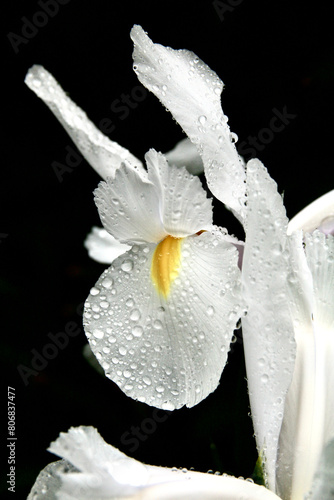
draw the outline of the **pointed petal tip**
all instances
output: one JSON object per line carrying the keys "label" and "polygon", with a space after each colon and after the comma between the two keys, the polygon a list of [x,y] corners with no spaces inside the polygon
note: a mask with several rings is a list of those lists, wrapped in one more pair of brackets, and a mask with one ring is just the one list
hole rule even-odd
{"label": "pointed petal tip", "polygon": [[134,24],[130,32],[130,36],[131,38],[134,42],[141,37],[145,37],[148,38],[147,34],[146,33],[143,28],[140,25]]}

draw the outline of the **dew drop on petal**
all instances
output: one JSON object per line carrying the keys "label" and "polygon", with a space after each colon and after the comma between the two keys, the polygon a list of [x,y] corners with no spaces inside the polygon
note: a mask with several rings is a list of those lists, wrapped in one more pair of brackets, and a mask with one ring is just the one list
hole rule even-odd
{"label": "dew drop on petal", "polygon": [[93,336],[98,339],[102,339],[104,337],[104,333],[103,331],[98,329],[94,329],[93,332]]}
{"label": "dew drop on petal", "polygon": [[141,315],[139,310],[137,309],[133,309],[130,314],[130,319],[134,321],[138,321],[140,319]]}
{"label": "dew drop on petal", "polygon": [[143,328],[140,326],[136,325],[136,326],[132,328],[132,333],[134,337],[138,337],[137,338],[142,336],[143,332]]}
{"label": "dew drop on petal", "polygon": [[213,315],[215,312],[215,310],[213,306],[208,306],[207,311],[208,316],[213,316]]}
{"label": "dew drop on petal", "polygon": [[121,269],[126,272],[128,272],[132,271],[133,267],[133,261],[129,259],[126,259],[121,265]]}
{"label": "dew drop on petal", "polygon": [[208,118],[204,115],[200,115],[202,116],[199,116],[198,120],[199,124],[204,125],[206,123],[207,119]]}
{"label": "dew drop on petal", "polygon": [[150,386],[148,385],[151,385],[151,379],[149,377],[145,376],[143,377],[143,381],[146,385]]}
{"label": "dew drop on petal", "polygon": [[113,280],[110,278],[105,278],[101,283],[104,288],[109,289],[113,284]]}
{"label": "dew drop on petal", "polygon": [[261,382],[263,383],[267,383],[269,379],[268,375],[267,374],[263,374],[261,377]]}

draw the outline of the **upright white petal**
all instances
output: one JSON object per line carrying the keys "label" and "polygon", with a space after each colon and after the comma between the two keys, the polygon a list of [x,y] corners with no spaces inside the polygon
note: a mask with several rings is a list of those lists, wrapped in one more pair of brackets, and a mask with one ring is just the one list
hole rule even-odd
{"label": "upright white petal", "polygon": [[59,438],[50,446],[49,451],[67,459],[49,464],[39,475],[29,495],[28,500],[57,500],[86,500],[99,499],[114,500],[118,499],[169,500],[184,498],[194,500],[241,500],[279,500],[277,496],[264,488],[242,479],[238,479],[230,476],[220,476],[190,471],[169,469],[161,467],[147,465],[128,457],[117,449],[107,444],[93,427],[83,427],[72,428],[66,433],[61,433]]}
{"label": "upright white petal", "polygon": [[198,177],[188,173],[186,169],[182,167],[177,169],[173,165],[169,166],[164,156],[151,149],[145,156],[148,170],[148,177],[150,181],[154,183],[159,192],[159,211],[162,223],[165,231],[172,236],[181,238],[212,227],[212,204],[211,199],[208,199],[205,191]]}
{"label": "upright white petal", "polygon": [[142,163],[127,150],[111,140],[107,137],[89,120],[87,116],[66,94],[51,74],[42,67],[38,65],[34,65],[28,72],[26,76],[25,81],[29,88],[35,92],[38,97],[40,97],[51,110],[63,126],[84,157],[103,179],[114,174],[116,169],[126,160],[137,166],[142,168]]}
{"label": "upright white petal", "polygon": [[305,252],[302,243],[301,234],[295,233],[291,239],[292,272],[289,278],[290,291],[289,302],[294,324],[297,346],[297,358],[292,382],[286,399],[284,417],[279,445],[278,468],[278,490],[283,498],[303,499],[305,494],[310,490],[313,477],[323,449],[328,441],[334,438],[334,263],[334,238],[316,231],[305,236]]}
{"label": "upright white petal", "polygon": [[185,166],[190,173],[194,175],[198,175],[204,172],[204,168],[202,160],[199,154],[195,145],[187,137],[177,143],[175,147],[171,150],[165,154],[166,159],[168,160],[169,164],[178,166],[179,167]]}
{"label": "upright white petal", "polygon": [[263,165],[257,160],[251,160],[247,165],[247,218],[245,222],[246,238],[242,268],[242,277],[245,299],[248,306],[247,315],[242,320],[245,355],[251,410],[258,450],[265,457],[265,468],[270,489],[275,492],[275,472],[278,441],[284,409],[284,401],[292,376],[295,354],[294,332],[289,312],[286,291],[286,283],[288,271],[288,260],[286,250],[286,236],[287,220],[281,196],[278,193],[276,183],[271,179]]}
{"label": "upright white petal", "polygon": [[154,150],[150,150],[146,157],[148,173],[145,177],[129,164],[122,165],[117,171],[114,178],[101,183],[95,193],[95,200],[98,207],[102,223],[108,232],[120,241],[137,243],[152,242],[157,243],[169,234],[178,238],[190,235],[212,227],[212,206],[198,178],[188,173],[184,167],[178,168],[173,165],[169,166],[164,156]]}
{"label": "upright white petal", "polygon": [[131,248],[129,247],[131,246],[120,243],[104,229],[97,227],[93,227],[91,231],[84,242],[84,245],[87,249],[90,257],[98,262],[107,264],[111,264],[116,258],[124,253]]}
{"label": "upright white petal", "polygon": [[108,178],[106,182],[102,181],[94,192],[95,198],[95,202],[98,208],[101,221],[106,230],[114,237],[123,243],[129,243],[158,242],[166,236],[159,212],[159,195],[158,191],[152,182],[146,177],[140,175],[137,169],[128,164],[123,164],[116,172],[114,178]]}
{"label": "upright white petal", "polygon": [[294,231],[302,229],[305,233],[314,231],[315,229],[319,228],[326,234],[334,234],[334,189],[319,198],[306,207],[289,221],[288,230],[288,234],[292,234]]}
{"label": "upright white petal", "polygon": [[154,281],[152,267],[156,258],[157,246],[153,244],[132,247],[131,251],[116,260],[110,268],[103,273],[88,297],[85,307],[84,320],[85,330],[92,349],[108,376],[129,396],[156,407],[170,410],[184,406],[192,407],[209,395],[217,386],[226,361],[233,330],[243,310],[240,294],[240,272],[237,264],[238,253],[234,245],[224,240],[222,236],[204,233],[179,240],[178,250],[160,250],[164,260],[161,271],[165,273],[170,263],[170,257],[174,251],[176,264],[167,288]]}
{"label": "upright white petal", "polygon": [[134,42],[134,69],[141,83],[154,93],[172,114],[201,154],[209,187],[213,194],[233,211],[239,219],[243,219],[245,196],[245,173],[242,160],[239,156],[235,147],[235,136],[231,135],[227,122],[227,118],[222,111],[220,100],[223,84],[216,74],[193,53],[186,50],[176,50],[153,43],[148,37],[140,26],[134,26],[131,32],[131,37]]}

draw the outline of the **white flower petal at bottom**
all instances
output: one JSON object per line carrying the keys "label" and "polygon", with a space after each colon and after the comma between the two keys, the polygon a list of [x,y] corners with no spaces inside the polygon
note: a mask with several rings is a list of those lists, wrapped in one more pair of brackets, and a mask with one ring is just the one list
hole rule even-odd
{"label": "white flower petal at bottom", "polygon": [[72,428],[66,433],[61,433],[59,438],[50,446],[49,451],[67,459],[62,461],[49,464],[39,475],[29,495],[28,500],[97,500],[135,499],[150,500],[177,500],[181,499],[196,500],[278,500],[277,496],[263,487],[256,485],[249,481],[224,475],[220,476],[184,470],[177,470],[143,464],[127,456],[112,446],[107,444],[93,427]]}
{"label": "white flower petal at bottom", "polygon": [[238,267],[238,252],[232,243],[224,241],[223,236],[204,233],[180,240],[180,253],[176,271],[166,289],[158,289],[152,277],[152,260],[157,246],[153,244],[136,246],[115,261],[111,267],[103,273],[88,297],[85,307],[84,320],[85,330],[92,349],[108,376],[129,396],[156,407],[171,410],[185,405],[191,407],[200,402],[216,388],[226,361],[233,330],[243,311],[240,289],[240,271]]}

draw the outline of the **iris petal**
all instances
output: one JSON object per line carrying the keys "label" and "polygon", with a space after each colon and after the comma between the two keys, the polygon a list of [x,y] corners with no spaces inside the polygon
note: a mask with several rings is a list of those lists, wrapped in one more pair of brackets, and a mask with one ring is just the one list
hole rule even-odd
{"label": "iris petal", "polygon": [[141,83],[154,93],[173,115],[190,139],[197,147],[203,161],[207,180],[211,192],[231,209],[239,219],[243,219],[245,207],[245,173],[242,160],[239,156],[234,143],[236,137],[231,135],[227,122],[227,118],[221,108],[220,97],[223,87],[223,83],[214,72],[193,53],[186,50],[176,50],[153,43],[140,26],[134,26],[131,32],[131,37],[134,42],[134,69]]}
{"label": "iris petal", "polygon": [[328,441],[334,438],[334,396],[333,392],[334,376],[333,362],[334,352],[334,238],[316,231],[306,235],[303,249],[302,234],[294,233],[291,238],[292,273],[289,278],[290,289],[289,302],[291,313],[294,320],[294,326],[297,345],[297,357],[292,382],[286,399],[284,416],[280,438],[277,475],[279,492],[283,497],[302,498],[309,491],[314,474],[323,449]]}
{"label": "iris petal", "polygon": [[145,156],[149,173],[143,175],[135,168],[128,164],[122,165],[117,171],[114,178],[101,183],[95,193],[95,200],[98,207],[102,223],[108,232],[121,242],[128,243],[159,242],[169,234],[178,238],[190,235],[212,227],[212,207],[211,200],[207,198],[206,193],[197,177],[189,174],[184,167],[178,168],[173,165],[169,166],[164,156],[151,149]]}
{"label": "iris petal", "polygon": [[109,500],[113,499],[142,500],[178,500],[183,497],[192,500],[261,500],[278,500],[277,496],[264,488],[248,481],[229,476],[220,476],[184,470],[178,470],[167,468],[147,465],[128,457],[117,449],[106,443],[94,428],[81,426],[76,428],[72,428],[66,433],[61,433],[58,439],[50,445],[49,451],[67,459],[49,464],[39,475],[29,495],[27,500],[43,500],[46,496],[50,500],[58,498],[69,500],[90,500],[94,498]]}
{"label": "iris petal", "polygon": [[116,169],[120,166],[122,162],[127,160],[143,170],[142,163],[127,150],[111,140],[107,137],[89,120],[87,116],[67,95],[56,81],[52,75],[41,66],[35,65],[28,71],[25,81],[29,88],[35,92],[45,103],[51,110],[63,126],[84,157],[88,162],[97,172],[103,179],[114,175]]}
{"label": "iris petal", "polygon": [[169,164],[178,166],[179,167],[185,166],[190,173],[194,175],[198,175],[204,172],[204,168],[203,163],[195,145],[187,138],[185,138],[177,143],[175,147],[170,151],[164,154],[167,160],[168,160]]}
{"label": "iris petal", "polygon": [[91,231],[85,240],[84,244],[88,251],[90,257],[98,262],[108,264],[110,264],[119,256],[131,248],[127,245],[120,243],[104,229],[97,227],[93,227]]}
{"label": "iris petal", "polygon": [[177,277],[171,282],[168,296],[159,293],[151,277],[152,260],[156,249],[154,244],[135,246],[126,254],[118,258],[109,269],[104,272],[96,284],[86,302],[84,318],[85,330],[92,349],[108,376],[128,395],[143,402],[164,409],[180,408],[184,405],[191,407],[200,402],[217,387],[226,360],[233,331],[242,311],[240,287],[240,271],[238,267],[238,253],[235,246],[218,235],[205,232],[200,235],[191,236],[182,241],[180,264]]}
{"label": "iris petal", "polygon": [[270,177],[264,166],[257,160],[251,160],[247,165],[247,200],[246,239],[243,258],[242,272],[245,300],[248,306],[247,315],[242,320],[246,366],[253,423],[259,452],[265,456],[265,466],[270,490],[275,491],[275,475],[277,448],[283,413],[285,396],[292,377],[295,355],[294,331],[289,311],[286,287],[288,271],[288,257],[286,246],[286,236],[287,220],[281,196],[277,193],[277,185]]}

